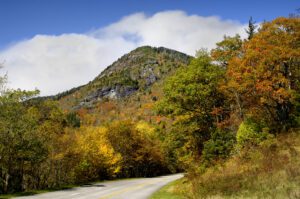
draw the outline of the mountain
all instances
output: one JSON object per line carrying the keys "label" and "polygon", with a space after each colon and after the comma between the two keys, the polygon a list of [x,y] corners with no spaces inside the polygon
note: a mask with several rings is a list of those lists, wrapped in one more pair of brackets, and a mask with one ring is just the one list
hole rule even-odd
{"label": "mountain", "polygon": [[[109,66],[94,79],[87,84],[56,95],[51,98],[58,100],[64,109],[73,110],[78,110],[83,108],[92,109],[99,103],[104,103],[108,101],[116,101],[118,102],[127,100],[133,96],[139,96],[144,95],[152,91],[152,87],[156,84],[160,84],[179,67],[187,66],[191,58],[192,57],[183,53],[162,47],[157,48],[148,46],[144,46],[138,48],[123,56]],[[161,90],[161,86],[159,86],[153,90]],[[151,96],[155,99],[158,96]]]}

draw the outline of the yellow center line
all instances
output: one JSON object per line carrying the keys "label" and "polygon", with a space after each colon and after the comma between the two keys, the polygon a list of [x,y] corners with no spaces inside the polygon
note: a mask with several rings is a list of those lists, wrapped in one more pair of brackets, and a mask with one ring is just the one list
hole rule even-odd
{"label": "yellow center line", "polygon": [[160,180],[156,180],[151,182],[143,183],[131,186],[127,188],[122,189],[103,196],[98,199],[108,199],[118,195],[120,195],[127,192],[135,190],[137,190],[144,187],[148,185],[154,184],[158,182],[166,181],[168,179],[158,179]]}

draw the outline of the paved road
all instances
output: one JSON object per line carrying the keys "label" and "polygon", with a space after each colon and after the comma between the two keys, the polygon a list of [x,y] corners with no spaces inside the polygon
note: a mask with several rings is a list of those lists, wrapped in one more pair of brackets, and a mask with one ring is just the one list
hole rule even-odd
{"label": "paved road", "polygon": [[152,178],[143,178],[124,180],[114,181],[92,184],[70,189],[52,192],[46,193],[30,196],[22,197],[18,197],[18,199],[71,199],[146,199],[163,186],[170,182],[183,177],[183,174],[174,174],[176,175],[171,175]]}

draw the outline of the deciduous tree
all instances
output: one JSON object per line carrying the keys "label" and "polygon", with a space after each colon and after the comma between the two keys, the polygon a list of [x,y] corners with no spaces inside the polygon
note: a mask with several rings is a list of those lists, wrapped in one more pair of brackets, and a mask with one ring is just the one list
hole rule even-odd
{"label": "deciduous tree", "polygon": [[300,47],[299,43],[300,37],[300,18],[279,18],[271,22],[264,23],[259,31],[251,40],[244,43],[243,48],[244,52],[243,56],[236,56],[230,59],[227,72],[227,81],[223,88],[229,98],[236,102],[238,108],[241,114],[246,114],[265,120],[271,127],[285,128],[291,120],[291,115],[295,109],[295,101],[299,92],[299,67]]}

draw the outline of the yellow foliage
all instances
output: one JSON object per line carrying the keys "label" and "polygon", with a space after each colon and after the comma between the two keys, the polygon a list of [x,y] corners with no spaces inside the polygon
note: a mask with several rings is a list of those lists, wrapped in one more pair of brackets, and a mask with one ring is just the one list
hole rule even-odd
{"label": "yellow foliage", "polygon": [[176,116],[174,125],[175,124],[178,123],[185,121],[187,121],[192,118],[192,115],[188,114],[184,115],[182,115]]}
{"label": "yellow foliage", "polygon": [[136,130],[139,132],[148,136],[153,136],[155,132],[155,128],[148,124],[147,122],[143,121],[139,121],[136,125]]}
{"label": "yellow foliage", "polygon": [[121,158],[120,154],[116,153],[107,138],[107,134],[108,132],[107,128],[103,127],[96,127],[89,126],[85,127],[81,127],[76,135],[76,150],[78,154],[80,154],[83,160],[89,162],[94,167],[105,168],[107,172],[116,174],[120,170],[119,165]]}

